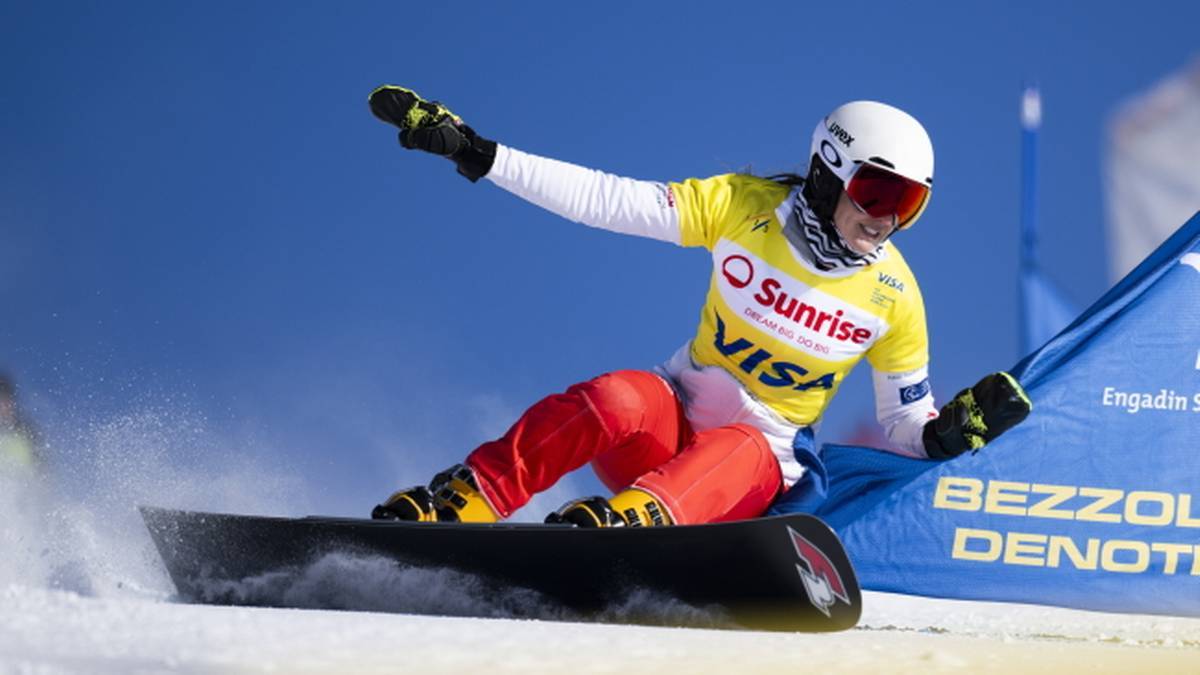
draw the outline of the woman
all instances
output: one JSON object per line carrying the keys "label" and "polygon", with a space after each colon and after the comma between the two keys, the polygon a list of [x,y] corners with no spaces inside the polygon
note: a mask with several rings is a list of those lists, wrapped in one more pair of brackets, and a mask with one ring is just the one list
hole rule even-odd
{"label": "woman", "polygon": [[399,127],[401,146],[448,157],[472,183],[485,177],[503,189],[565,217],[595,227],[710,249],[715,270],[696,336],[656,371],[618,371],[578,384],[533,405],[502,438],[482,444],[460,464],[436,476],[429,485],[400,490],[373,511],[373,518],[489,522],[505,518],[566,473],[589,463],[615,496],[578,499],[550,515],[546,521],[595,527],[706,523],[759,516],[789,487],[788,502],[824,493],[824,468],[815,449],[812,430],[852,367],[865,356],[873,367],[877,416],[899,453],[942,460],[978,448],[1024,418],[1031,406],[1020,386],[1006,373],[991,374],[938,412],[930,392],[924,307],[915,279],[889,237],[917,221],[928,202],[933,174],[933,147],[923,127],[907,113],[880,103],[859,100],[840,106],[815,127],[808,176],[769,179],[733,174],[666,184],[624,178],[520,152],[481,137],[440,103],[426,101],[410,90],[388,85],[373,91],[368,102],[375,117]]}

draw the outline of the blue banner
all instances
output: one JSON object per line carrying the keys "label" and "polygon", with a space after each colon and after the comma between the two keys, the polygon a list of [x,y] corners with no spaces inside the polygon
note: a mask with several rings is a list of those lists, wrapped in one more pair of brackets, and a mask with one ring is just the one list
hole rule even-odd
{"label": "blue banner", "polygon": [[821,451],[828,471],[829,496],[815,511],[841,533],[865,588],[931,596],[1038,603],[1096,610],[1200,616],[1200,213],[1087,311],[1013,370],[1035,404],[1029,419],[978,453],[942,463],[913,460],[862,447],[827,445]]}

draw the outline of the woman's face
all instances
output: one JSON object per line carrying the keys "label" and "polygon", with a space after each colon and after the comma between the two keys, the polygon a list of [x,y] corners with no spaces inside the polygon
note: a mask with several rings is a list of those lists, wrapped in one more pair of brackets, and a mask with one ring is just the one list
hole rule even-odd
{"label": "woman's face", "polygon": [[865,254],[873,251],[881,245],[893,231],[895,224],[895,217],[891,215],[875,218],[862,211],[847,195],[843,189],[834,214],[834,225],[846,244],[857,253]]}

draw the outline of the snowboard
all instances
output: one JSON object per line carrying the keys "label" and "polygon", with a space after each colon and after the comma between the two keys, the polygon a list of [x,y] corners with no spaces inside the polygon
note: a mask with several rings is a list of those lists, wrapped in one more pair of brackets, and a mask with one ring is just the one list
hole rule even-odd
{"label": "snowboard", "polygon": [[[495,616],[496,598],[524,598],[498,614],[517,617],[802,632],[835,631],[854,627],[861,613],[861,595],[852,566],[836,534],[818,518],[799,514],[714,524],[643,528],[582,529],[564,525],[421,523],[321,517],[288,518],[236,515],[141,507],[142,517],[181,599],[199,603],[371,610],[478,616]],[[352,566],[332,573],[341,591],[314,591],[313,572],[328,555],[340,560],[370,559],[410,579],[407,587]],[[424,602],[405,603],[408,596],[425,595]],[[440,598],[453,607],[439,607]],[[429,573],[455,575],[440,578]]]}

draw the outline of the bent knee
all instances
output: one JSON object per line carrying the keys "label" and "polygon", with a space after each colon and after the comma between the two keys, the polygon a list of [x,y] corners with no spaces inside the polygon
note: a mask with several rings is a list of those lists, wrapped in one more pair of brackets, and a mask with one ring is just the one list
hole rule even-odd
{"label": "bent knee", "polygon": [[662,407],[662,400],[666,397],[673,399],[674,395],[663,379],[652,372],[636,370],[622,370],[607,373],[569,388],[567,393],[582,396],[597,415],[615,441],[642,430],[648,412]]}

